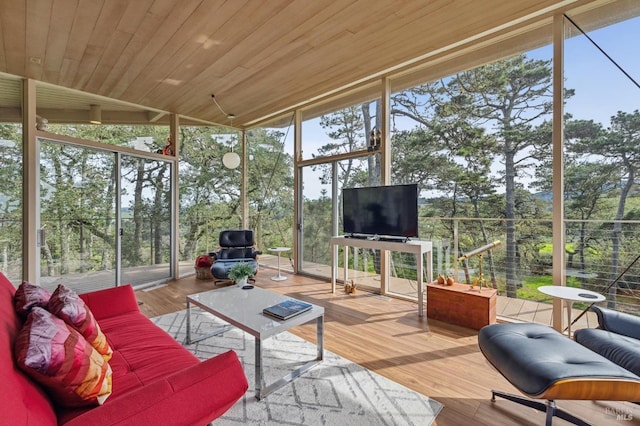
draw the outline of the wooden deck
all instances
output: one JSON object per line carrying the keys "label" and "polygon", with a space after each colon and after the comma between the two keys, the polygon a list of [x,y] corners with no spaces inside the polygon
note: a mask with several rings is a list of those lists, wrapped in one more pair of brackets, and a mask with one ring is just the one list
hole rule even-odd
{"label": "wooden deck", "polygon": [[[497,315],[499,319],[509,321],[534,322],[552,326],[552,311],[551,298],[547,303],[543,303],[520,299],[514,299],[499,295],[497,302]],[[61,283],[80,293],[111,287],[114,285],[114,271],[100,271],[83,274],[71,274],[54,277],[42,277],[40,284],[52,291]],[[143,286],[150,282],[160,285],[166,282],[169,269],[167,264],[126,268],[123,273],[123,282],[138,286]],[[391,278],[389,285],[388,293],[381,296],[399,297],[417,303],[417,285],[415,280]],[[354,279],[360,288],[375,293],[380,293],[380,275],[357,271],[349,271],[349,278]],[[277,266],[277,256],[270,254],[264,254],[259,257],[260,267],[260,274],[269,277],[275,274]],[[305,263],[305,271],[319,277],[320,282],[325,277],[327,289],[330,290],[330,267],[326,265]],[[572,330],[588,327],[597,327],[597,320],[594,313],[589,312],[572,326]],[[193,262],[184,260],[180,265],[180,277],[188,277],[195,273]],[[293,268],[288,254],[284,253],[280,260],[280,265],[283,272],[292,272]],[[577,318],[583,311],[574,308],[571,318]],[[338,278],[342,277],[342,268],[339,268]]]}
{"label": "wooden deck", "polygon": [[[552,298],[548,297],[548,301],[542,302],[520,299],[509,298],[503,295],[498,295],[497,304],[497,316],[499,320],[522,322],[534,322],[552,326]],[[400,297],[417,302],[417,283],[413,280],[391,277],[389,282],[388,295]],[[366,272],[350,270],[348,276],[362,288],[374,292],[380,292],[380,276]],[[572,327],[572,331],[582,328],[593,328],[597,326],[597,318],[595,313],[589,312],[580,317],[582,310],[573,308],[572,318],[580,318]],[[317,276],[330,278],[330,267],[326,265],[314,264],[307,264],[304,270]],[[338,267],[338,278],[342,281],[343,269]],[[566,316],[563,312],[563,321]]]}
{"label": "wooden deck", "polygon": [[[476,331],[417,316],[417,303],[360,291],[347,296],[342,290],[332,294],[327,280],[286,273],[287,281],[277,282],[270,280],[275,271],[261,267],[256,284],[261,287],[325,307],[325,348],[420,393],[432,397],[445,405],[436,421],[436,425],[544,425],[544,414],[506,400],[490,401],[491,389],[519,393],[488,364],[478,349]],[[156,288],[137,291],[142,311],[150,317],[185,308],[186,295],[216,288],[211,281],[197,279],[192,275]],[[557,401],[559,406],[596,425],[640,425],[640,406],[627,402],[587,401]],[[536,315],[538,308],[524,303],[511,305],[507,303],[504,309],[520,315]],[[303,325],[291,331],[309,341],[315,342],[315,325]],[[567,425],[566,421],[554,419],[554,425]]]}

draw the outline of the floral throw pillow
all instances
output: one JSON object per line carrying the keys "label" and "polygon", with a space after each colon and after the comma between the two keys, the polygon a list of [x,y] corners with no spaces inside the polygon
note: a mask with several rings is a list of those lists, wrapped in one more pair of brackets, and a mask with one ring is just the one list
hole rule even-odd
{"label": "floral throw pillow", "polygon": [[109,361],[113,354],[113,352],[93,315],[82,299],[72,290],[60,284],[56,289],[49,300],[48,308],[51,313],[61,319],[81,333],[84,338],[104,357],[105,361]]}
{"label": "floral throw pillow", "polygon": [[16,338],[15,347],[16,362],[21,369],[44,387],[56,402],[67,407],[76,407],[102,404],[111,393],[112,383],[112,371],[107,361],[72,327],[42,308],[34,307]]}
{"label": "floral throw pillow", "polygon": [[14,306],[16,311],[24,321],[32,308],[36,306],[46,308],[48,304],[51,294],[48,290],[40,286],[32,284],[27,281],[23,281],[16,291],[14,298]]}

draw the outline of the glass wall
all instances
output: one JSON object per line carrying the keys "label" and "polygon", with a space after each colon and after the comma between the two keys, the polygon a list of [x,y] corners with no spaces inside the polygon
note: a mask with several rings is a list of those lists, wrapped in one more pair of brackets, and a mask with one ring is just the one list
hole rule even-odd
{"label": "glass wall", "polygon": [[639,314],[640,265],[637,248],[640,237],[637,231],[640,220],[638,181],[640,170],[640,115],[638,103],[640,96],[640,48],[637,41],[640,16],[627,16],[626,20],[601,28],[593,25],[588,17],[569,15],[565,22],[566,33],[565,50],[565,75],[568,94],[565,110],[568,117],[565,127],[565,211],[566,223],[567,283],[606,294],[608,308]]}
{"label": "glass wall", "polygon": [[331,99],[305,109],[303,113],[302,132],[303,137],[302,152],[302,160],[307,160],[325,157],[329,158],[336,155],[355,152],[366,149],[372,132],[374,137],[373,144],[380,136],[379,131],[381,127],[381,103],[374,100],[380,96],[381,89],[379,84],[375,82],[360,87],[347,97]]}
{"label": "glass wall", "polygon": [[116,265],[116,232],[115,157],[113,153],[62,144],[58,142],[40,139],[40,226],[42,230],[40,273],[40,285],[53,290],[61,283],[82,292],[114,286]]}
{"label": "glass wall", "polygon": [[[248,151],[248,173],[247,187],[249,227],[254,230],[258,247],[264,253],[260,258],[260,264],[271,266],[277,265],[277,253],[267,250],[272,247],[282,247],[293,248],[293,225],[294,221],[293,206],[293,164],[294,136],[293,115],[288,115],[273,123],[246,131],[246,144]],[[281,252],[281,269],[293,270],[293,251]]]}
{"label": "glass wall", "polygon": [[122,268],[121,279],[122,283],[130,283],[134,285],[165,280],[171,277],[170,265],[171,255],[170,251],[171,243],[171,166],[170,162],[123,155],[120,168],[121,174],[121,264]]}
{"label": "glass wall", "polygon": [[[453,275],[457,281],[472,284],[482,278],[484,284],[497,288],[507,297],[525,297],[536,292],[527,290],[532,265],[538,258],[543,247],[550,243],[551,231],[541,220],[550,218],[550,194],[540,193],[535,173],[550,160],[552,93],[551,46],[543,47],[517,54],[455,74],[442,76],[392,93],[392,183],[418,183],[421,193],[419,204],[421,237],[434,243],[434,274]],[[393,255],[391,269],[399,277],[406,276],[410,281],[415,275],[414,262]],[[457,262],[463,254],[498,240],[501,245],[483,256]],[[416,294],[412,287],[398,284],[395,291],[405,294]],[[536,283],[550,283],[548,274],[546,281],[536,278]],[[484,271],[480,277],[480,260]]]}
{"label": "glass wall", "polygon": [[[22,234],[22,167],[23,163],[22,156],[22,126],[18,123],[0,123],[0,130],[0,271],[15,284],[19,284],[22,280],[22,249],[23,245]],[[11,80],[0,77],[0,84],[8,86],[13,92],[20,93],[22,83],[18,80]],[[19,108],[19,103],[11,107]]]}
{"label": "glass wall", "polygon": [[69,144],[62,135],[59,140],[40,138],[40,219],[41,239],[40,284],[53,291],[58,284],[63,284],[81,293],[98,289],[112,287],[118,283],[129,283],[135,286],[163,281],[171,278],[171,186],[172,162],[129,155],[76,143]]}
{"label": "glass wall", "polygon": [[236,229],[241,227],[241,204],[240,200],[241,180],[241,168],[231,169],[225,167],[222,160],[225,154],[232,151],[241,154],[238,133],[222,127],[190,126],[182,126],[180,131],[179,174],[180,202],[179,200],[180,216],[180,260],[185,263],[181,270],[181,275],[194,273],[193,265],[198,255],[210,253],[217,248],[219,233],[225,229]]}
{"label": "glass wall", "polygon": [[[330,278],[331,253],[330,248],[330,239],[333,234],[332,214],[334,205],[338,212],[337,234],[342,234],[341,196],[343,188],[381,185],[381,169],[380,156],[377,152],[380,146],[380,135],[381,109],[380,100],[373,100],[368,100],[333,111],[324,111],[323,115],[315,117],[319,110],[315,109],[305,112],[302,127],[302,146],[307,150],[309,140],[312,147],[312,157],[321,157],[322,161],[314,160],[312,164],[306,165],[303,160],[302,175],[302,259],[301,272]],[[357,274],[350,277],[359,280],[358,285],[380,289],[380,281],[371,278],[379,274],[379,252],[357,251],[350,258],[350,267]],[[339,268],[344,266],[340,261]]]}
{"label": "glass wall", "polygon": [[302,242],[300,246],[302,263],[299,268],[303,272],[323,277],[330,277],[331,256],[330,247],[330,239],[332,235],[332,202],[333,198],[331,182],[320,179],[320,166],[308,166],[303,168],[301,172],[302,200],[303,207],[301,228],[302,232]]}
{"label": "glass wall", "polygon": [[20,118],[21,104],[22,83],[20,79],[0,73],[0,87],[4,95],[0,101],[0,108],[2,112],[0,116],[0,271],[15,284],[19,285],[23,278],[22,268],[23,234],[23,200],[22,174],[23,160],[22,127]]}

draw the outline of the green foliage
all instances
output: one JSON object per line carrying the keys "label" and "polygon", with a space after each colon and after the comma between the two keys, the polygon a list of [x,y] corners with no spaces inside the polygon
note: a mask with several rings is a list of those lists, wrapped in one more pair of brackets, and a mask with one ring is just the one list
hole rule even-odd
{"label": "green foliage", "polygon": [[[392,183],[419,182],[420,188],[431,195],[420,204],[420,237],[437,241],[458,237],[460,250],[467,251],[496,239],[509,241],[495,259],[498,269],[512,271],[508,281],[517,286],[518,297],[538,297],[537,286],[551,283],[546,271],[551,265],[550,192],[553,188],[550,159],[551,126],[550,117],[551,63],[519,55],[392,95],[392,118],[412,119],[416,127],[399,131],[392,128]],[[122,247],[124,267],[169,261],[170,166],[168,162],[143,160],[124,154],[121,175],[117,177],[113,154],[44,141],[41,156],[41,219],[47,233],[47,243],[43,250],[43,270],[53,273],[110,269],[114,266],[116,179],[121,178],[123,198]],[[589,222],[614,219],[637,220],[640,216],[640,202],[636,185],[640,162],[640,112],[615,114],[609,128],[592,120],[566,120],[565,205],[566,222],[568,265],[580,270],[586,260],[604,272],[624,263],[640,242],[632,227]],[[179,170],[181,259],[194,259],[198,253],[214,250],[220,230],[240,227],[242,177],[239,169],[229,170],[222,166],[221,157],[232,148],[241,153],[240,133],[223,128],[186,126],[180,128]],[[247,129],[249,227],[255,231],[259,247],[293,246],[293,199],[294,163],[292,154],[284,151],[284,141],[293,127]],[[20,126],[0,124],[0,139],[8,142],[0,147],[1,214],[3,235],[14,253],[21,250],[22,153]],[[328,156],[365,150],[370,132],[381,123],[379,100],[351,106],[322,117],[320,123],[331,140],[317,150],[319,155]],[[86,140],[154,152],[166,145],[167,126],[51,126],[51,131]],[[332,195],[323,193],[318,199],[303,199],[304,234],[303,261],[330,264],[329,239],[332,233]],[[338,160],[338,187],[365,186],[380,183],[380,154]],[[376,273],[376,254],[363,254],[360,267]],[[534,194],[515,179],[534,177],[536,187],[548,194]],[[322,170],[322,183],[333,181],[330,163],[310,166]],[[503,170],[494,171],[495,164],[503,164]],[[457,218],[483,219],[453,222]],[[570,278],[571,285],[582,283]]]}
{"label": "green foliage", "polygon": [[245,279],[252,275],[254,271],[253,264],[246,262],[237,262],[230,268],[228,273],[228,277],[235,282],[242,279]]}
{"label": "green foliage", "polygon": [[522,287],[518,289],[518,298],[527,300],[531,300],[540,301],[546,300],[550,297],[546,295],[537,290],[539,286],[544,286],[553,285],[552,277],[548,275],[541,276],[529,277],[524,279]]}
{"label": "green foliage", "polygon": [[[517,296],[519,299],[530,300],[541,302],[548,301],[549,297],[538,290],[539,287],[555,285],[553,278],[549,275],[542,275],[538,276],[530,276],[523,278],[522,285],[517,291]],[[567,277],[566,286],[571,287],[580,288],[581,286],[579,280],[573,277]],[[505,287],[503,283],[498,287],[500,291],[504,291]]]}
{"label": "green foliage", "polygon": [[329,241],[331,236],[331,223],[332,201],[324,192],[319,199],[313,200],[305,199],[304,206],[305,230],[304,234],[303,249],[304,261],[328,265],[330,264],[330,260]]}
{"label": "green foliage", "polygon": [[292,227],[293,219],[293,157],[284,151],[284,141],[287,133],[279,130],[260,128],[251,130],[247,135],[247,141],[249,149],[250,161],[248,183],[248,195],[250,219],[250,228],[254,230],[257,240],[258,247],[284,246],[292,247],[293,242]]}

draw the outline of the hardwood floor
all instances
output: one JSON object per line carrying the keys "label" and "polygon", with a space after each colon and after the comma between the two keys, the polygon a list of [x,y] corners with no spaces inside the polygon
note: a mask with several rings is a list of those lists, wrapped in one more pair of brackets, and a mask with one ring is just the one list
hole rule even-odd
{"label": "hardwood floor", "polygon": [[[324,340],[325,348],[403,385],[443,403],[444,408],[437,418],[436,425],[543,425],[545,420],[545,414],[500,398],[491,403],[491,389],[520,394],[485,361],[477,346],[477,335],[476,331],[417,316],[417,304],[361,291],[348,295],[341,291],[330,293],[330,283],[309,277],[287,274],[288,280],[279,282],[271,281],[272,271],[261,271],[256,282],[258,286],[325,307],[325,321]],[[216,288],[211,281],[198,280],[194,275],[158,288],[136,291],[143,312],[150,317],[184,309],[186,295]],[[557,401],[559,406],[595,425],[640,425],[640,406],[631,403],[602,401]],[[315,343],[315,324],[294,328],[292,332]],[[563,420],[554,417],[554,425],[569,424]]]}

